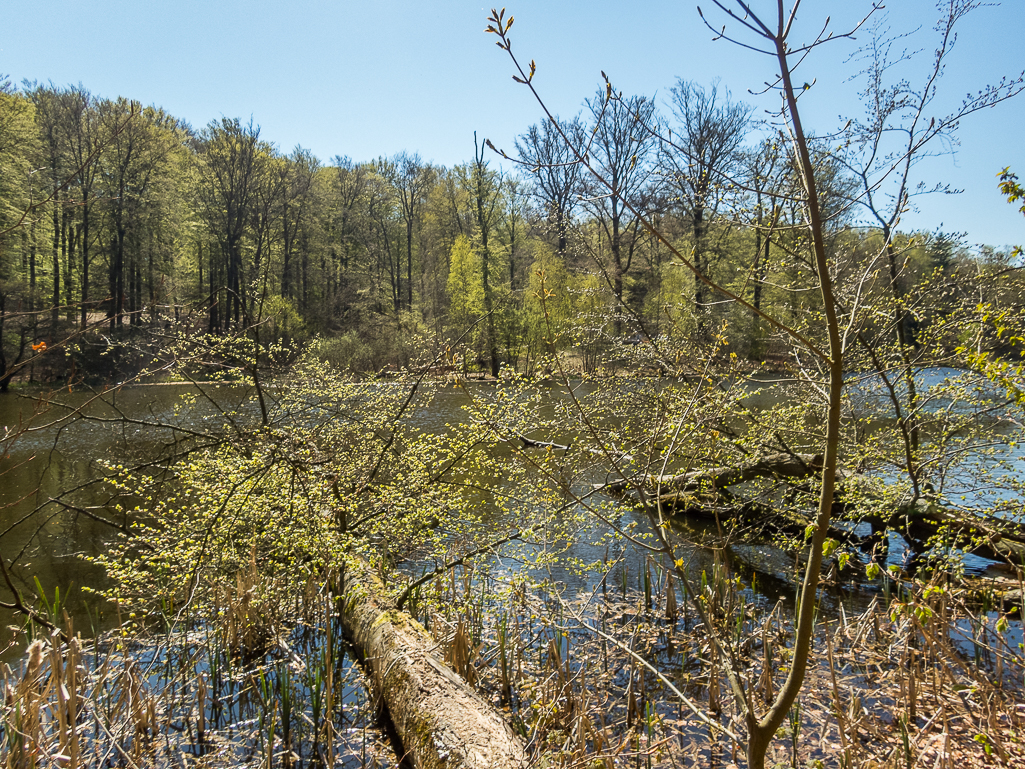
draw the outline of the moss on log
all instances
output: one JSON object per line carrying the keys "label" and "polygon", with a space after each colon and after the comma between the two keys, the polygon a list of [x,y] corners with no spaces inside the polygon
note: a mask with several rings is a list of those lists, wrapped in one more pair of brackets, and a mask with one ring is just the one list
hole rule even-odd
{"label": "moss on log", "polygon": [[417,769],[520,769],[527,764],[525,746],[497,711],[477,694],[434,654],[438,643],[419,623],[383,600],[384,591],[379,579],[368,569],[358,564],[346,567],[341,618],[347,637],[363,660],[374,695],[386,709],[405,752]]}

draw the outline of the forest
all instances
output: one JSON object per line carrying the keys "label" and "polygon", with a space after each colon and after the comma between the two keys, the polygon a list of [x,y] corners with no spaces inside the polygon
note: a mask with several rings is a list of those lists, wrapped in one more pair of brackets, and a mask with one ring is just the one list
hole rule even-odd
{"label": "forest", "polygon": [[[518,85],[535,93],[546,116],[504,149],[469,131],[466,162],[446,169],[410,151],[365,162],[278,148],[252,119],[222,118],[198,129],[141,100],[95,96],[83,85],[0,84],[0,395],[10,406],[0,447],[0,478],[38,469],[32,485],[0,498],[0,604],[14,623],[0,675],[0,766],[680,766],[887,766],[1016,765],[1023,761],[1023,650],[1025,321],[1020,249],[967,248],[956,231],[903,232],[901,215],[952,189],[918,178],[919,161],[951,143],[960,123],[1025,91],[1022,76],[983,86],[945,113],[934,113],[937,83],[970,3],[945,2],[921,82],[886,82],[894,39],[867,17],[861,109],[839,133],[817,135],[802,124],[795,70],[848,31],[792,42],[785,13],[765,23],[744,4],[714,1],[724,45],[751,45],[773,57],[780,110],[766,118],[723,86],[680,79],[661,99],[621,93],[607,77],[573,117],[549,114],[533,84],[536,65],[512,53],[512,17],[494,9],[487,23]],[[75,604],[66,583],[41,581],[32,568],[58,549],[93,569]],[[994,169],[994,185],[1014,205],[1025,196],[1012,169]],[[89,444],[88,471],[67,471],[61,461]]]}
{"label": "forest", "polygon": [[[184,322],[209,334],[263,322],[265,338],[300,343],[319,336],[327,341],[334,362],[357,374],[409,366],[418,351],[447,349],[465,371],[533,373],[545,350],[543,314],[559,329],[558,350],[572,352],[577,370],[592,373],[619,347],[656,339],[676,347],[723,332],[735,351],[752,362],[785,359],[786,351],[757,313],[778,306],[798,325],[815,312],[798,259],[800,206],[794,192],[799,181],[783,137],[755,124],[751,110],[723,88],[678,81],[664,115],[645,96],[625,97],[606,106],[600,91],[586,101],[583,112],[559,125],[571,141],[588,139],[595,163],[615,184],[615,194],[603,195],[593,176],[571,163],[563,138],[551,122],[526,127],[515,148],[516,173],[495,171],[492,153],[468,135],[474,159],[453,168],[435,167],[412,152],[362,163],[338,156],[326,165],[299,146],[287,154],[262,138],[257,124],[222,118],[196,131],[163,111],[125,98],[101,99],[81,86],[4,86],[0,140],[3,176],[0,388],[17,376],[53,381],[69,375],[68,363],[48,357],[37,375],[29,361],[77,328],[116,343],[146,329]],[[890,275],[872,275],[865,289],[877,294],[932,282],[960,286],[957,275],[1002,270],[1011,262],[1005,252],[968,253],[954,233],[900,233],[895,214],[864,194],[855,159],[823,156],[818,161],[832,249],[855,276],[885,245],[894,260]],[[692,256],[697,269],[745,300],[749,307],[724,303],[676,262],[667,244]],[[915,313],[917,323],[957,302],[979,300],[971,291]],[[536,298],[540,272],[560,298],[543,312]],[[665,351],[659,356],[666,373],[685,373],[689,362]],[[652,131],[638,142],[632,135],[637,118]],[[73,371],[89,375],[95,362],[83,357]],[[659,140],[656,125],[672,129],[674,144]],[[883,220],[864,227],[866,215]],[[641,225],[654,223],[661,238]],[[479,316],[488,320],[466,333]]]}

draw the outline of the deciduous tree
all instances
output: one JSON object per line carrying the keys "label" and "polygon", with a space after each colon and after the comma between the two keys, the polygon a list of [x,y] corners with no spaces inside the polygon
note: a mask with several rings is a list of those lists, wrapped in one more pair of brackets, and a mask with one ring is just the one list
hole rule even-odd
{"label": "deciduous tree", "polygon": [[[659,174],[670,195],[670,205],[677,209],[691,225],[693,263],[698,271],[708,274],[710,269],[707,230],[709,222],[717,216],[724,201],[736,193],[736,180],[740,173],[741,147],[746,137],[752,108],[741,103],[733,102],[729,91],[715,83],[708,89],[680,78],[671,90],[671,104],[676,123],[659,139]],[[707,286],[697,279],[694,284],[694,301],[699,333],[703,333],[707,311]]]}
{"label": "deciduous tree", "polygon": [[584,193],[583,205],[593,216],[609,253],[610,265],[602,266],[613,295],[615,334],[621,331],[621,312],[626,302],[624,279],[631,267],[642,213],[646,212],[648,188],[652,168],[651,161],[657,146],[654,133],[656,119],[655,104],[646,97],[614,94],[609,91],[600,91],[586,102],[591,121],[588,131],[589,139],[586,147],[576,147],[578,161],[584,152],[589,153],[594,170],[605,182],[597,184],[593,175],[581,175]]}
{"label": "deciduous tree", "polygon": [[585,130],[580,117],[576,116],[571,120],[559,122],[558,117],[530,126],[526,133],[516,139],[516,148],[519,159],[532,182],[531,193],[537,204],[542,218],[553,231],[558,253],[565,257],[568,230],[581,193],[581,180],[580,167],[570,151],[563,135],[577,146],[585,146]]}
{"label": "deciduous tree", "polygon": [[244,126],[239,119],[222,118],[220,122],[211,122],[198,136],[197,145],[201,158],[199,192],[202,204],[200,213],[220,248],[220,260],[215,274],[212,267],[210,277],[211,295],[209,325],[212,330],[241,323],[249,295],[244,256],[244,240],[251,227],[260,184],[271,148],[259,139],[260,129],[251,122]]}

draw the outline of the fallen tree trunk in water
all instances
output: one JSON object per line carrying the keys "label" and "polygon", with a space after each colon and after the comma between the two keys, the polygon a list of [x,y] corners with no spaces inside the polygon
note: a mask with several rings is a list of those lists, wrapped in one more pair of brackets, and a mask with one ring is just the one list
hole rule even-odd
{"label": "fallen tree trunk in water", "polygon": [[434,654],[438,643],[420,624],[382,599],[384,589],[377,577],[368,569],[357,564],[346,567],[341,612],[341,619],[347,638],[355,647],[364,664],[375,698],[386,708],[405,752],[417,769],[521,769],[527,765],[525,746],[497,711],[478,695]]}
{"label": "fallen tree trunk in water", "polygon": [[822,456],[817,454],[785,454],[781,453],[767,456],[756,461],[735,466],[700,469],[670,476],[647,475],[642,477],[616,480],[603,485],[603,490],[614,493],[642,486],[663,493],[673,491],[695,491],[701,489],[719,489],[761,478],[807,478],[822,469]]}
{"label": "fallen tree trunk in water", "polygon": [[[650,502],[656,502],[677,515],[703,517],[745,526],[764,535],[803,536],[803,529],[810,521],[784,515],[764,502],[745,500],[740,495],[734,496],[728,487],[760,479],[778,479],[799,480],[812,476],[822,469],[822,455],[779,453],[736,466],[699,469],[671,476],[647,475],[613,481],[601,488],[616,495],[632,491],[640,498],[639,489],[643,489]],[[844,483],[853,477],[845,477],[837,491],[836,520],[869,523],[875,534],[891,528],[921,551],[926,550],[928,541],[936,536],[967,552],[996,561],[1025,562],[1025,526],[993,517],[986,517],[964,510],[946,507],[927,499],[896,509],[889,516],[876,513],[860,516],[856,502],[844,502]],[[851,530],[834,523],[829,534],[839,539],[851,539]]]}
{"label": "fallen tree trunk in water", "polygon": [[567,451],[570,449],[570,445],[559,444],[549,441],[539,441],[528,438],[520,434],[518,437],[523,444],[523,448],[541,448]]}
{"label": "fallen tree trunk in water", "polygon": [[891,520],[890,525],[905,534],[908,539],[924,545],[927,541],[936,536],[953,542],[964,551],[997,561],[1010,561],[1017,564],[1025,563],[1025,533],[1020,525],[992,518],[985,518],[969,511],[949,509],[921,499],[918,504],[909,508]]}

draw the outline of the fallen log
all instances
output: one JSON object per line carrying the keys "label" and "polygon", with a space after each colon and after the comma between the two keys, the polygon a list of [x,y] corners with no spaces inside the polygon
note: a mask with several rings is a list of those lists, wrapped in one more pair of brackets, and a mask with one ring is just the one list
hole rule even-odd
{"label": "fallen log", "polygon": [[[928,551],[930,540],[948,543],[965,553],[970,553],[996,562],[1025,563],[1025,532],[1015,523],[981,516],[967,511],[945,507],[924,499],[914,505],[903,508],[887,518],[876,513],[859,517],[856,510],[841,500],[836,501],[837,512],[843,510],[847,519],[870,524],[874,534],[890,529],[899,533],[919,552]],[[803,536],[804,528],[810,520],[797,520],[764,503],[734,499],[721,491],[716,497],[688,492],[671,492],[657,496],[657,502],[674,515],[714,519],[722,523],[730,523],[764,535]],[[834,519],[830,527],[830,536],[842,541],[865,542],[874,540],[854,537],[851,530]]]}
{"label": "fallen log", "polygon": [[558,444],[550,441],[539,441],[528,438],[520,434],[518,437],[523,444],[524,448],[539,448],[568,451],[570,449],[569,445]]}
{"label": "fallen log", "polygon": [[[604,491],[618,495],[643,488],[653,500],[679,515],[705,517],[747,525],[763,531],[792,535],[799,532],[802,522],[788,519],[764,503],[756,504],[732,493],[729,487],[763,478],[784,479],[802,479],[812,476],[822,469],[822,456],[817,454],[791,454],[779,453],[733,467],[704,468],[670,476],[644,475],[613,481],[599,487]],[[859,517],[857,501],[846,501],[844,484],[857,476],[842,475],[836,498],[837,512],[844,511],[848,520],[860,520],[870,524],[875,533],[889,528],[899,532],[923,552],[929,540],[938,536],[956,544],[961,550],[993,560],[1025,563],[1025,526],[957,509],[944,507],[933,500],[923,499],[893,511],[892,515],[873,513]],[[840,526],[829,532],[838,538],[845,530]]]}
{"label": "fallen log", "polygon": [[1021,526],[1009,521],[1003,521],[993,518],[985,518],[969,511],[949,509],[931,501],[923,499],[891,519],[890,525],[900,531],[906,532],[910,539],[923,544],[935,536],[953,542],[964,551],[996,561],[1010,561],[1017,564],[1025,563],[1025,534]]}
{"label": "fallen log", "polygon": [[760,478],[787,478],[796,479],[809,477],[822,469],[822,456],[818,454],[791,454],[781,453],[767,456],[759,460],[735,466],[727,466],[701,469],[674,475],[646,475],[634,478],[620,479],[603,485],[602,490],[615,493],[640,486],[659,492],[680,491],[696,491],[700,489],[721,489]]}
{"label": "fallen log", "polygon": [[987,606],[1011,614],[1017,614],[1020,618],[1025,599],[1025,586],[1022,581],[1005,578],[977,577],[963,580],[964,591],[974,604]]}
{"label": "fallen log", "polygon": [[420,624],[382,599],[385,592],[378,578],[365,565],[346,566],[341,613],[341,621],[347,637],[363,661],[375,697],[386,709],[407,756],[418,769],[521,769],[527,765],[525,745],[497,711],[474,691],[434,654],[438,643]]}
{"label": "fallen log", "polygon": [[[670,492],[659,496],[656,501],[675,518],[699,518],[729,526],[733,533],[742,533],[744,543],[751,544],[762,542],[771,543],[783,538],[799,541],[804,541],[811,518],[792,514],[788,515],[765,503],[749,500],[712,499],[703,495],[695,495],[688,492]],[[829,528],[829,535],[839,541],[860,546],[864,539],[855,534],[853,528],[833,520]]]}

